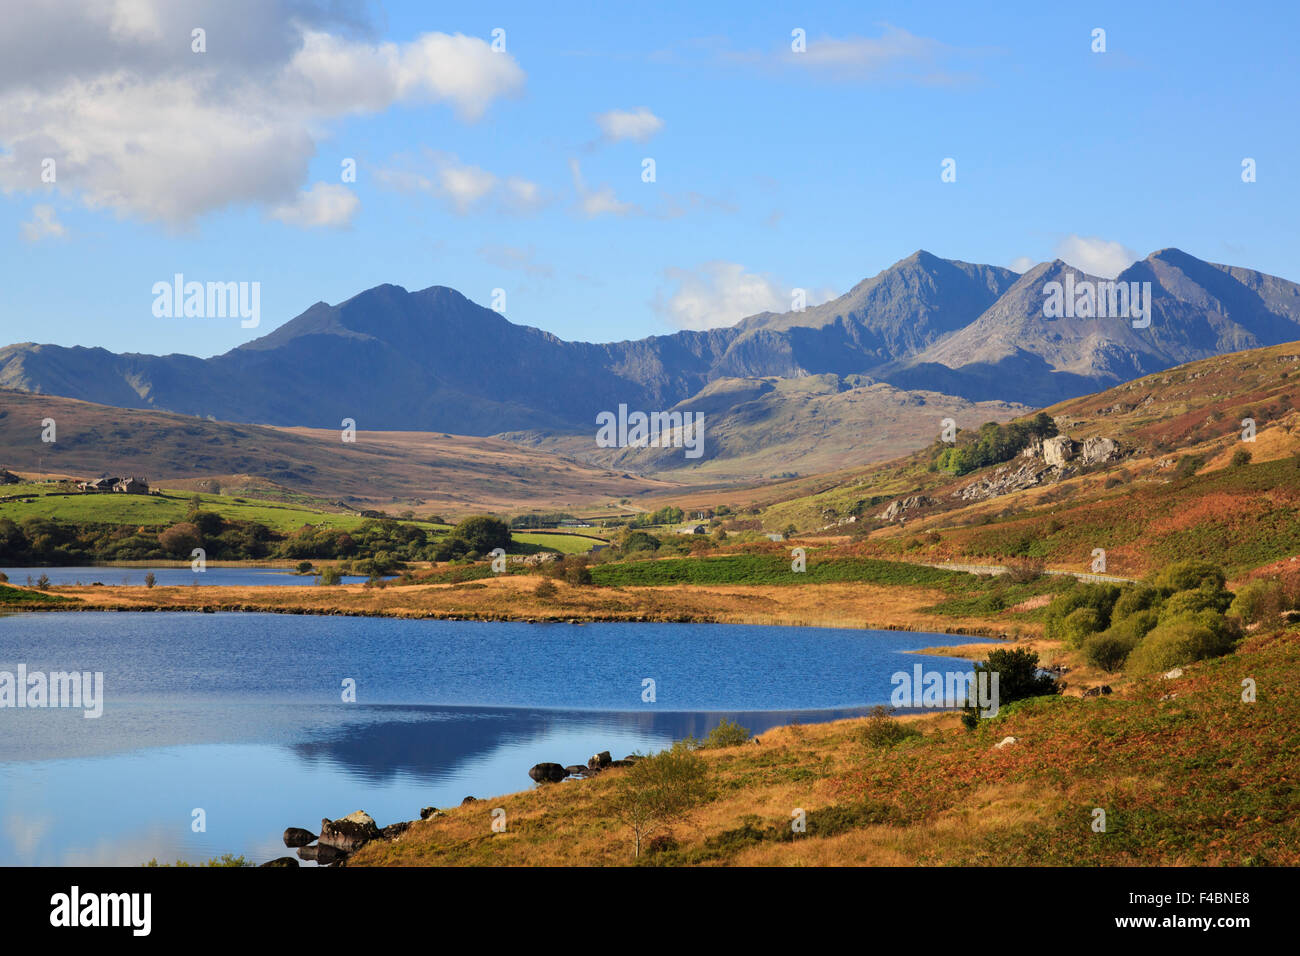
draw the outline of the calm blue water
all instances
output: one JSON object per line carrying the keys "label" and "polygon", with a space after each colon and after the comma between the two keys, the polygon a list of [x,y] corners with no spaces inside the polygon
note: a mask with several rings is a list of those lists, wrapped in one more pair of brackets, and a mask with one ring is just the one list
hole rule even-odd
{"label": "calm blue water", "polygon": [[[526,771],[536,762],[583,763],[593,752],[651,752],[685,735],[702,735],[726,716],[759,733],[774,726],[856,715],[890,697],[890,675],[918,663],[941,670],[968,671],[970,662],[903,653],[953,639],[934,634],[724,625],[475,623],[252,614],[186,614],[91,612],[0,615],[0,671],[103,671],[104,716],[87,720],[76,710],[0,709],[0,865],[138,864],[151,858],[197,861],[226,852],[242,853],[257,863],[286,853],[279,836],[288,825],[317,829],[320,819],[364,809],[382,824],[418,817],[420,806],[456,806],[466,794],[483,798],[532,787]],[[206,832],[192,832],[193,809],[205,810]],[[342,701],[343,680],[355,681],[357,702]],[[645,678],[655,680],[656,702],[642,702]]]}
{"label": "calm blue water", "polygon": [[[155,575],[157,586],[308,586],[316,584],[313,575],[298,575],[285,568],[209,567],[202,572],[195,572],[188,567],[174,568],[82,566],[75,567],[0,568],[12,584],[23,585],[29,576],[34,583],[44,573],[54,585],[92,584],[98,582],[108,586],[130,585],[143,587],[146,575],[151,572]],[[363,576],[343,576],[342,583],[362,583],[367,579]]]}

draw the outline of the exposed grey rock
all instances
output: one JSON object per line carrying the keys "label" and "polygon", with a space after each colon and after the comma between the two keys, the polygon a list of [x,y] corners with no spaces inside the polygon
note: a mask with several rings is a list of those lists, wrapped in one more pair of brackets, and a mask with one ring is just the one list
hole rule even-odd
{"label": "exposed grey rock", "polygon": [[602,769],[609,766],[612,762],[612,758],[609,751],[603,751],[589,758],[588,763],[588,768],[595,769]]}
{"label": "exposed grey rock", "polygon": [[435,807],[429,806],[421,809],[420,814],[420,820],[426,820],[439,815],[439,810]]}
{"label": "exposed grey rock", "polygon": [[570,774],[563,766],[557,763],[544,762],[534,765],[529,771],[529,776],[537,783],[551,782],[559,782]]}
{"label": "exposed grey rock", "polygon": [[295,848],[309,845],[317,839],[316,835],[307,830],[302,828],[290,827],[285,830],[283,836],[283,840],[286,847]]}
{"label": "exposed grey rock", "polygon": [[1118,443],[1111,439],[1102,437],[1096,437],[1085,440],[1080,456],[1083,465],[1090,465],[1108,462],[1120,457],[1120,449]]}
{"label": "exposed grey rock", "polygon": [[318,840],[322,846],[329,846],[345,852],[351,852],[380,836],[380,831],[373,819],[363,811],[357,811],[337,820],[322,819],[320,834]]}
{"label": "exposed grey rock", "polygon": [[882,520],[891,521],[897,520],[910,512],[932,505],[935,501],[926,495],[913,495],[893,502],[882,512],[877,517]]}
{"label": "exposed grey rock", "polygon": [[1068,437],[1058,435],[1044,440],[1042,444],[1042,455],[1044,462],[1050,466],[1062,467],[1074,458],[1076,453],[1076,443]]}
{"label": "exposed grey rock", "polygon": [[286,856],[271,860],[260,865],[260,867],[299,867],[299,861],[292,857]]}

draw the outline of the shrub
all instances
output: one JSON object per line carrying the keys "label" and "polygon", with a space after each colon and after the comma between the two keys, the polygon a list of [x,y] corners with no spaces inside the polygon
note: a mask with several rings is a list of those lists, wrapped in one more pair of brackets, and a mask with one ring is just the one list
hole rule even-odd
{"label": "shrub", "polygon": [[[1082,616],[1074,619],[1075,633],[1089,633],[1102,630],[1109,626],[1112,610],[1121,593],[1119,586],[1103,583],[1078,583],[1066,591],[1056,596],[1047,607],[1045,614],[1045,636],[1052,640],[1065,640],[1064,622],[1078,609],[1089,608],[1096,612],[1095,626],[1092,626],[1092,619]],[[1086,622],[1091,631],[1080,631]]]}
{"label": "shrub", "polygon": [[751,732],[736,722],[723,718],[719,724],[710,730],[703,740],[701,747],[707,749],[711,749],[736,746],[749,743],[752,737]]}
{"label": "shrub", "polygon": [[1276,619],[1287,603],[1282,582],[1272,579],[1259,579],[1248,582],[1239,589],[1227,611],[1229,615],[1239,619],[1244,624],[1252,624],[1271,619]]}
{"label": "shrub", "polygon": [[1221,615],[1211,610],[1194,615],[1186,615],[1161,623],[1146,636],[1129,655],[1125,667],[1132,672],[1142,674],[1162,671],[1203,659],[1220,656],[1231,651],[1238,637],[1235,625]]}
{"label": "shrub", "polygon": [[1158,608],[1163,598],[1161,592],[1147,584],[1139,584],[1124,587],[1112,610],[1112,621],[1126,618],[1138,612],[1153,608]]}
{"label": "shrub", "polygon": [[1141,637],[1130,639],[1129,635],[1117,632],[1116,628],[1112,627],[1106,631],[1089,636],[1082,644],[1082,652],[1089,663],[1111,672],[1120,671],[1133,648],[1140,642]]}
{"label": "shrub", "polygon": [[146,588],[154,588],[156,581],[156,577],[152,571],[145,574],[144,583]]}
{"label": "shrub", "polygon": [[593,583],[592,574],[583,557],[571,555],[565,557],[561,563],[564,580],[571,586],[587,586]]}
{"label": "shrub", "polygon": [[317,583],[318,585],[327,586],[331,586],[341,584],[342,575],[338,567],[330,565],[320,568]]}
{"label": "shrub", "polygon": [[1207,579],[1211,579],[1220,589],[1226,585],[1226,577],[1222,569],[1208,562],[1193,559],[1172,563],[1151,577],[1151,584],[1166,594],[1198,588]]}
{"label": "shrub", "polygon": [[42,573],[37,580],[35,586],[39,590],[47,590],[51,585],[51,581],[48,575],[44,573]]}
{"label": "shrub", "polygon": [[877,749],[889,748],[908,738],[921,736],[921,732],[914,727],[902,723],[892,718],[893,709],[878,705],[873,707],[861,730],[859,737],[861,743],[870,748]]}
{"label": "shrub", "polygon": [[1176,592],[1167,599],[1160,611],[1161,620],[1171,619],[1187,614],[1194,614],[1209,610],[1222,614],[1230,607],[1233,597],[1232,593],[1220,587],[1215,587],[1209,578],[1201,587]]}
{"label": "shrub", "polygon": [[554,598],[559,591],[553,582],[544,578],[536,586],[534,590],[534,594],[537,598],[544,599]]}
{"label": "shrub", "polygon": [[1103,619],[1099,611],[1095,607],[1085,606],[1077,608],[1064,618],[1059,627],[1059,637],[1072,647],[1079,647],[1085,638],[1104,629]]}
{"label": "shrub", "polygon": [[296,565],[296,571],[300,574],[306,574],[311,572],[314,567],[311,561],[303,560]]}
{"label": "shrub", "polygon": [[1245,449],[1239,448],[1233,454],[1230,461],[1230,465],[1235,468],[1244,466],[1250,463],[1252,459],[1251,453]]}

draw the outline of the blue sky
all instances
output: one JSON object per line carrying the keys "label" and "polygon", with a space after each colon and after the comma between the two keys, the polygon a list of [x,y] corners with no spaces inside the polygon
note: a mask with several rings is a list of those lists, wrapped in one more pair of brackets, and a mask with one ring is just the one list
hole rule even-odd
{"label": "blue sky", "polygon": [[[214,355],[271,330],[320,300],[335,303],[376,284],[452,286],[483,305],[504,288],[506,317],[570,339],[616,340],[731,322],[762,307],[788,308],[790,288],[806,287],[813,302],[839,293],[921,247],[948,258],[1013,266],[1059,257],[1099,272],[1167,246],[1300,281],[1297,187],[1297,12],[1294,4],[1019,4],[980,9],[965,3],[708,4],[588,5],[382,3],[303,14],[302,5],[115,0],[94,20],[73,0],[50,0],[48,13],[19,14],[0,42],[1,343],[32,341],[146,352]],[[193,281],[260,281],[262,326],[249,330],[226,318],[154,318],[152,286],[180,272]],[[41,183],[39,164],[56,157],[57,182]],[[205,27],[206,52],[193,52],[190,24]],[[356,159],[356,183],[341,183],[341,162]],[[1241,182],[1244,157],[1256,160],[1257,182]],[[943,159],[956,159],[956,182],[941,182]],[[792,52],[792,30],[805,30],[807,51]],[[1092,52],[1094,28],[1105,29],[1106,53]],[[642,182],[643,159],[655,160],[656,182]],[[490,50],[493,29],[504,29],[505,52]]]}

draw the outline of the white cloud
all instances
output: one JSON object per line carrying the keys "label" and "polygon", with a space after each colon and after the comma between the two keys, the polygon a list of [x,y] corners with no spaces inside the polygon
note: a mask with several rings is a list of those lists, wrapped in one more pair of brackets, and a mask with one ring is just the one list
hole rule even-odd
{"label": "white cloud", "polygon": [[66,233],[65,227],[58,220],[55,209],[51,205],[39,204],[32,208],[32,221],[21,223],[21,235],[24,240],[34,242],[46,238],[62,238]]}
{"label": "white cloud", "polygon": [[641,107],[634,110],[613,110],[597,115],[596,120],[601,129],[605,139],[611,142],[630,140],[641,142],[647,141],[663,129],[664,121],[645,107]]}
{"label": "white cloud", "polygon": [[352,190],[342,185],[317,182],[310,189],[301,191],[293,202],[278,205],[271,210],[270,217],[287,224],[303,228],[345,227],[350,225],[353,217],[360,206],[360,201]]}
{"label": "white cloud", "polygon": [[594,190],[588,188],[582,175],[579,162],[575,159],[570,159],[570,165],[575,191],[578,197],[578,206],[583,215],[589,218],[596,218],[603,215],[614,215],[621,216],[641,212],[640,207],[633,203],[620,201],[611,186],[604,184]]}
{"label": "white cloud", "polygon": [[1026,273],[1036,264],[1035,260],[1027,256],[1021,256],[1013,259],[1008,266],[1012,271],[1022,274]]}
{"label": "white cloud", "polygon": [[384,185],[402,192],[424,192],[442,199],[459,215],[465,215],[489,198],[496,198],[504,211],[519,213],[533,212],[546,202],[538,184],[516,176],[503,179],[495,173],[462,161],[454,154],[426,149],[422,152],[424,165],[414,169],[408,157],[395,158],[396,165],[376,170],[376,180]]}
{"label": "white cloud", "polygon": [[1139,258],[1138,253],[1118,242],[1092,237],[1083,237],[1071,235],[1059,242],[1055,248],[1055,255],[1070,265],[1091,275],[1103,278],[1112,279]]}
{"label": "white cloud", "polygon": [[[369,43],[350,38],[357,31],[333,32],[346,5],[265,0],[194,0],[183,5],[161,0],[118,0],[93,6],[77,0],[46,0],[9,11],[0,38],[0,190],[25,192],[41,188],[42,159],[57,160],[56,188],[93,208],[111,210],[120,215],[181,225],[227,205],[263,204],[272,208],[296,204],[319,140],[344,116],[384,111],[396,105],[446,104],[467,122],[478,119],[491,103],[522,88],[525,73],[508,53],[493,53],[485,39],[429,32],[407,43]],[[208,53],[191,52],[190,31],[197,23],[207,30]]]}
{"label": "white cloud", "polygon": [[915,35],[905,30],[886,25],[879,37],[806,37],[806,50],[800,53],[787,48],[779,57],[785,63],[833,78],[848,80],[903,80],[929,84],[948,84],[969,80],[970,74],[953,70],[954,61],[979,51],[961,49],[932,38]]}
{"label": "white cloud", "polygon": [[665,298],[661,291],[653,306],[670,324],[683,329],[701,330],[733,325],[742,318],[765,311],[783,313],[790,310],[792,302],[791,290],[767,275],[746,272],[743,265],[721,261],[707,262],[696,270],[668,269],[665,276],[676,283],[675,290]]}

